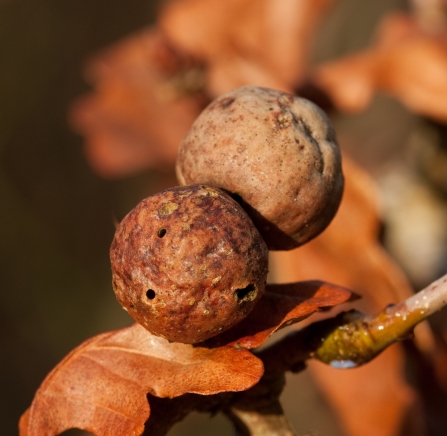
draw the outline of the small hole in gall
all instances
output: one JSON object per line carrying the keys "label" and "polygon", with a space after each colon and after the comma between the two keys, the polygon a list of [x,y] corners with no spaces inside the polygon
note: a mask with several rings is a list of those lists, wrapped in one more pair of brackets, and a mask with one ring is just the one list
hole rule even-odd
{"label": "small hole in gall", "polygon": [[257,289],[255,285],[254,284],[250,284],[244,288],[237,289],[234,293],[235,298],[240,302],[247,301],[253,301],[256,297],[257,293]]}
{"label": "small hole in gall", "polygon": [[160,228],[157,233],[157,234],[159,238],[163,238],[166,234],[167,230],[164,228]]}
{"label": "small hole in gall", "polygon": [[149,300],[153,300],[155,298],[156,294],[154,290],[150,289],[146,292],[146,296]]}

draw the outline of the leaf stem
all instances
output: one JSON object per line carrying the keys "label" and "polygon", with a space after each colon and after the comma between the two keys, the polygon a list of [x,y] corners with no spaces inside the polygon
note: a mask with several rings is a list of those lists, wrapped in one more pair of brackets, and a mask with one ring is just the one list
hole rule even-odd
{"label": "leaf stem", "polygon": [[269,347],[257,353],[264,363],[267,372],[279,374],[285,371],[296,372],[304,368],[304,361],[312,357],[337,368],[352,368],[368,362],[393,343],[406,338],[411,334],[414,327],[429,316],[447,305],[447,274],[424,289],[399,304],[389,306],[377,314],[372,316],[363,314],[355,310],[341,313],[335,317],[312,324],[305,328],[286,337]]}
{"label": "leaf stem", "polygon": [[327,336],[320,338],[321,342],[312,356],[335,367],[354,367],[368,362],[393,343],[406,338],[411,334],[414,327],[429,316],[444,307],[447,303],[447,274],[424,289],[399,304],[389,306],[378,314],[374,316],[364,316],[358,312],[352,311],[341,315],[342,321],[339,326],[331,331]]}

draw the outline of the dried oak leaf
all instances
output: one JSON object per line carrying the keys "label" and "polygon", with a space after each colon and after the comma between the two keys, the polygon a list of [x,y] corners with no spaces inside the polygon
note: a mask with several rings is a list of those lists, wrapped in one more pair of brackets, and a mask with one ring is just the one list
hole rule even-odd
{"label": "dried oak leaf", "polygon": [[[297,249],[287,252],[271,252],[270,267],[273,279],[277,278],[286,281],[304,280],[316,277],[356,290],[363,297],[355,307],[368,313],[375,313],[392,303],[396,303],[409,297],[413,293],[405,276],[386,253],[378,241],[380,227],[376,185],[364,171],[344,155],[343,168],[345,179],[345,191],[338,213],[325,231],[312,241]],[[336,411],[347,436],[396,436],[406,415],[416,400],[416,395],[405,379],[403,350],[395,344],[367,365],[347,371],[342,371],[314,362],[309,364],[312,375]],[[418,331],[423,334],[422,343],[430,344],[430,331]]]}
{"label": "dried oak leaf", "polygon": [[316,312],[356,299],[356,295],[345,288],[317,280],[283,284],[268,284],[263,296],[253,311],[244,320],[228,331],[206,341],[207,346],[213,346],[225,344],[232,344],[236,346],[251,349],[261,346],[272,334],[280,329],[301,321]]}
{"label": "dried oak leaf", "polygon": [[54,435],[74,427],[90,431],[97,435],[140,435],[144,430],[144,424],[150,415],[150,408],[145,394],[150,393],[159,397],[175,397],[188,393],[209,395],[221,392],[246,390],[258,382],[263,373],[263,363],[249,351],[232,347],[223,347],[211,349],[176,343],[170,343],[166,340],[152,335],[137,323],[127,328],[99,335],[86,341],[73,351],[48,375],[37,392],[31,406],[22,417],[20,423],[20,436]]}
{"label": "dried oak leaf", "polygon": [[181,50],[205,62],[207,66],[207,80],[206,87],[211,96],[215,97],[241,85],[252,84],[288,91],[301,81],[307,68],[310,47],[317,25],[334,0],[306,0],[297,2],[296,0],[230,0],[223,2],[219,0],[179,0],[171,2],[162,10],[158,21],[161,28],[172,43]]}
{"label": "dried oak leaf", "polygon": [[433,34],[420,27],[415,18],[402,14],[393,14],[388,16],[380,23],[376,38],[371,47],[361,52],[319,66],[312,75],[312,82],[325,91],[340,110],[350,112],[362,111],[367,107],[377,91],[383,91],[398,99],[412,111],[443,122],[447,122],[447,107],[442,96],[447,95],[447,30]]}
{"label": "dried oak leaf", "polygon": [[145,398],[147,393],[159,397],[177,397],[189,392],[206,395],[247,390],[258,382],[264,371],[262,361],[246,349],[260,346],[277,330],[307,317],[316,311],[348,301],[353,295],[350,291],[331,284],[315,281],[282,285],[269,285],[267,292],[246,320],[217,339],[198,346],[169,342],[162,338],[153,336],[138,324],[119,330],[103,334],[86,341],[73,351],[48,375],[37,392],[31,406],[22,417],[20,423],[20,436],[54,435],[73,427],[85,429],[99,436],[122,434],[138,436],[144,431],[144,425],[150,415],[150,406]]}
{"label": "dried oak leaf", "polygon": [[71,108],[69,119],[73,129],[85,137],[85,153],[90,164],[97,173],[104,177],[112,178],[128,175],[150,167],[170,167],[175,161],[178,145],[195,119],[208,101],[200,91],[203,81],[200,66],[187,56],[182,55],[173,49],[157,29],[147,28],[117,43],[91,59],[86,68],[87,80],[95,86],[94,92],[78,99]]}

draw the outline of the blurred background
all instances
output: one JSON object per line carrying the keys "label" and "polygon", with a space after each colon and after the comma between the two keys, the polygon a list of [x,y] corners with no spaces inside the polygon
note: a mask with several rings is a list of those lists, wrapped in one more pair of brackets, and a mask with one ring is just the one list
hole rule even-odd
{"label": "blurred background", "polygon": [[[17,435],[17,420],[31,403],[34,393],[48,372],[72,349],[86,339],[99,333],[129,325],[131,320],[115,301],[111,286],[108,251],[114,232],[114,222],[120,219],[144,197],[176,184],[172,168],[152,168],[119,179],[106,179],[96,175],[85,159],[82,139],[68,127],[67,114],[72,101],[90,89],[81,75],[85,63],[90,56],[154,21],[161,2],[153,0],[0,0],[0,293],[0,341],[0,434]],[[340,139],[349,136],[341,145],[377,182],[381,191],[385,226],[383,242],[408,275],[415,288],[420,288],[447,271],[447,218],[445,174],[447,166],[431,171],[430,161],[440,162],[439,150],[445,127],[409,112],[394,98],[378,95],[367,110],[357,115],[333,115]],[[341,0],[336,2],[319,27],[311,55],[312,63],[316,64],[368,47],[377,22],[390,10],[408,10],[405,0],[378,0],[371,2]],[[305,372],[291,377],[284,393],[284,410],[299,433],[315,430],[315,435],[339,436],[343,433],[335,415]],[[231,426],[221,417],[210,418],[196,414],[172,429],[170,435],[202,434],[229,435]]]}
{"label": "blurred background", "polygon": [[36,389],[50,369],[70,350],[87,338],[100,332],[130,324],[129,320],[114,299],[111,283],[108,250],[114,231],[113,217],[121,216],[156,186],[158,176],[154,172],[120,181],[106,181],[95,175],[84,160],[80,137],[71,132],[67,124],[67,110],[73,100],[88,89],[82,76],[82,67],[89,55],[153,20],[156,3],[142,0],[129,1],[1,0],[0,5],[0,202],[1,206],[0,321],[2,348],[0,355],[0,432],[5,435],[16,435],[18,418],[29,405]]}

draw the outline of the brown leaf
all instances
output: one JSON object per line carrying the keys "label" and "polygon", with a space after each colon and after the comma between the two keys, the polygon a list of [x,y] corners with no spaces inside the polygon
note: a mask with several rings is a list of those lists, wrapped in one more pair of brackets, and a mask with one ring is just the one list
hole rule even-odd
{"label": "brown leaf", "polygon": [[383,91],[397,98],[412,111],[443,122],[447,122],[447,109],[440,95],[447,95],[447,29],[434,35],[421,28],[413,17],[402,14],[393,14],[386,17],[380,24],[374,44],[365,51],[321,65],[314,73],[312,80],[329,94],[333,102],[340,110],[354,112],[364,110],[369,104],[376,92]]}
{"label": "brown leaf", "polygon": [[225,2],[218,0],[179,0],[170,2],[162,11],[159,20],[160,25],[171,42],[182,51],[200,59],[209,66],[207,88],[211,96],[216,97],[236,87],[247,84],[254,84],[289,91],[297,84],[301,82],[307,68],[309,52],[316,26],[334,0],[306,0],[298,2],[294,0],[229,0]]}
{"label": "brown leaf", "polygon": [[[375,313],[392,303],[400,302],[414,293],[402,272],[386,253],[378,241],[379,227],[379,216],[375,184],[364,171],[344,156],[343,167],[345,178],[345,191],[339,211],[329,227],[319,236],[309,243],[293,251],[271,253],[270,268],[274,277],[283,281],[304,280],[316,277],[354,289],[363,297],[355,307],[368,313]],[[321,389],[333,405],[348,436],[364,436],[368,435],[395,436],[405,415],[415,400],[415,393],[405,380],[403,354],[400,346],[394,345],[368,365],[345,372],[317,363],[310,365],[310,369]],[[430,331],[419,331],[423,343],[430,344]]]}
{"label": "brown leaf", "polygon": [[97,435],[140,435],[149,416],[149,407],[146,397],[147,393],[162,397],[175,397],[188,393],[209,395],[221,392],[246,390],[258,382],[263,373],[263,363],[247,350],[225,347],[211,349],[176,343],[170,343],[164,339],[152,335],[137,323],[127,328],[99,335],[86,341],[73,351],[48,375],[37,392],[30,408],[22,417],[20,424],[20,436],[56,435],[67,429],[75,427],[93,432]]}
{"label": "brown leaf", "polygon": [[399,302],[414,294],[405,276],[379,243],[380,221],[376,187],[372,179],[358,166],[346,156],[343,156],[343,170],[345,177],[345,189],[340,207],[334,219],[325,231],[315,239],[297,249],[286,252],[270,252],[271,270],[274,281],[288,282],[311,279],[317,277],[323,280],[333,282],[354,290],[362,295],[361,305],[363,310],[376,312],[383,309],[387,304]]}
{"label": "brown leaf", "polygon": [[291,85],[276,77],[274,71],[266,66],[261,64],[254,59],[243,55],[233,50],[229,50],[222,54],[206,67],[206,80],[205,84],[207,92],[212,96],[219,96],[231,90],[245,85],[254,83],[258,86],[279,90],[293,94],[294,93]]}
{"label": "brown leaf", "polygon": [[178,145],[189,129],[194,120],[206,104],[207,100],[200,91],[203,79],[200,67],[190,59],[177,53],[166,41],[159,31],[148,28],[117,43],[109,49],[94,57],[87,65],[86,75],[96,88],[92,94],[80,98],[73,106],[70,113],[70,122],[74,129],[86,138],[85,152],[89,162],[96,172],[105,177],[121,177],[151,167],[172,166],[175,161]]}
{"label": "brown leaf", "polygon": [[239,86],[253,84],[291,92],[296,84],[302,82],[308,62],[308,55],[316,25],[334,0],[309,0],[298,2],[294,0],[231,0],[224,2],[213,0],[181,0],[168,3],[161,11],[158,28],[147,28],[119,42],[93,58],[86,66],[86,78],[96,87],[94,92],[77,100],[70,111],[69,120],[72,128],[85,137],[85,154],[90,164],[97,173],[106,178],[122,177],[152,167],[169,167],[175,162],[177,147],[200,112],[211,99]]}
{"label": "brown leaf", "polygon": [[207,345],[213,345],[232,344],[249,349],[261,346],[272,334],[280,329],[298,322],[308,317],[317,311],[327,309],[355,298],[355,294],[342,287],[319,281],[308,281],[299,283],[279,284],[268,284],[264,295],[247,318],[231,329],[207,341]]}

